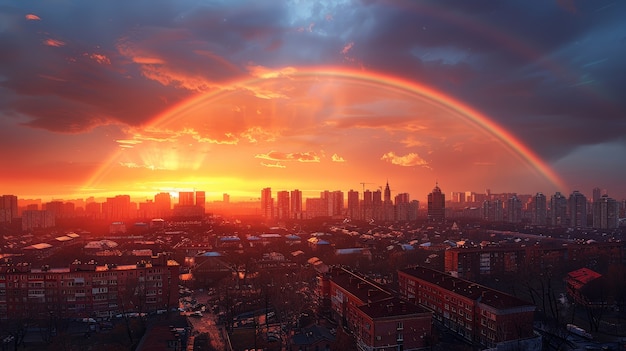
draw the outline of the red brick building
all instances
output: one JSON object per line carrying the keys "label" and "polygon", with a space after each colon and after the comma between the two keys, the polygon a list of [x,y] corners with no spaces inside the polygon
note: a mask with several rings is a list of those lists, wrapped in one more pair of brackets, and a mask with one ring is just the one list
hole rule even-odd
{"label": "red brick building", "polygon": [[430,311],[409,302],[400,300],[384,287],[368,279],[342,268],[334,268],[324,279],[320,279],[320,292],[325,299],[329,299],[331,312],[335,319],[354,333],[359,349],[363,351],[381,350],[416,350],[427,346],[426,342],[431,335],[432,315]]}
{"label": "red brick building", "polygon": [[32,268],[29,264],[25,263],[0,266],[0,319],[14,318],[19,319],[25,318],[34,319],[49,318],[53,316],[63,318],[108,317],[121,313],[137,312],[146,313],[178,306],[178,292],[179,264],[163,255],[153,256],[150,261],[143,261],[133,265],[112,265],[100,266],[94,261],[83,263],[76,261],[67,268],[53,268],[46,266],[39,268]]}
{"label": "red brick building", "polygon": [[[601,305],[606,302],[606,295],[603,300],[598,294],[589,294],[595,290],[602,290],[606,291],[606,289],[599,289],[598,287],[602,285],[603,281],[600,279],[602,275],[594,271],[587,268],[582,268],[568,273],[565,279],[567,294],[577,303],[583,306],[594,305]],[[597,289],[589,289],[595,284]]]}
{"label": "red brick building", "polygon": [[415,267],[399,270],[398,275],[400,296],[408,301],[417,303],[433,312],[436,319],[443,325],[463,338],[468,342],[486,347],[497,347],[502,350],[511,347],[521,347],[525,349],[541,349],[541,339],[535,336],[533,329],[533,318],[535,306],[510,295],[488,288],[472,282],[454,277],[445,273],[422,267]]}

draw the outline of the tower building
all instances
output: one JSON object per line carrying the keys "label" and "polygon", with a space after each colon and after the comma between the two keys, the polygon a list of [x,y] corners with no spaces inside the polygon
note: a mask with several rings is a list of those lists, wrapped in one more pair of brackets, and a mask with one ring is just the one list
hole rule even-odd
{"label": "tower building", "polygon": [[435,187],[429,195],[428,193],[428,209],[427,211],[429,220],[437,221],[445,219],[445,194],[443,194],[437,183]]}

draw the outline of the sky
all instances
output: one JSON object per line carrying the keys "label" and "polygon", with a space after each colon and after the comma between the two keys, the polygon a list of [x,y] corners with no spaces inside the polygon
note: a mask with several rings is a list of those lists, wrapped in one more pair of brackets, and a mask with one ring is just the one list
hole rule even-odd
{"label": "sky", "polygon": [[597,186],[616,199],[626,199],[626,20],[626,2],[620,1],[355,0],[215,1],[160,0],[112,1],[0,1],[0,194],[17,194],[20,198],[67,199],[129,194],[141,200],[163,191],[205,190],[210,202],[229,192],[233,200],[258,198],[264,186],[276,191],[298,189],[312,197],[324,190],[377,190],[388,182],[393,194],[409,192],[412,199],[423,200],[437,183],[444,193],[463,191],[530,194],[580,191],[589,196]]}

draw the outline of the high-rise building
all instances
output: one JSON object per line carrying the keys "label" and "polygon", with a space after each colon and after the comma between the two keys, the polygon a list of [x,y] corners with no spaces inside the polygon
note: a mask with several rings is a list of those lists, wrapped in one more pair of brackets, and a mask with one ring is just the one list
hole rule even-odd
{"label": "high-rise building", "polygon": [[464,203],[465,201],[465,192],[452,192],[452,196],[451,201],[455,203]]}
{"label": "high-rise building", "polygon": [[391,221],[395,220],[395,215],[394,206],[391,197],[391,192],[388,181],[387,182],[384,190],[383,213],[383,217],[385,221]]}
{"label": "high-rise building", "polygon": [[225,194],[224,192],[222,201],[226,204],[230,203],[230,195],[226,193]]}
{"label": "high-rise building", "polygon": [[395,201],[395,219],[399,221],[407,221],[409,220],[411,208],[409,194],[407,193],[401,193],[396,195],[394,199]]}
{"label": "high-rise building", "polygon": [[162,218],[170,216],[171,212],[171,197],[170,193],[165,192],[161,192],[154,196],[154,201],[156,209],[156,217]]}
{"label": "high-rise building", "polygon": [[277,192],[277,218],[282,220],[291,218],[290,217],[290,201],[289,192],[287,191],[281,191]]}
{"label": "high-rise building", "polygon": [[373,217],[374,219],[380,221],[380,220],[384,220],[383,203],[382,196],[382,191],[379,189],[372,193],[372,197]]}
{"label": "high-rise building", "polygon": [[362,219],[368,221],[373,219],[373,193],[369,190],[365,190],[364,192],[362,205],[361,207],[362,215]]}
{"label": "high-rise building", "polygon": [[107,219],[111,221],[121,221],[129,219],[131,216],[131,204],[129,195],[118,195],[112,198],[108,198],[103,206],[103,211]]}
{"label": "high-rise building", "polygon": [[598,200],[593,202],[593,227],[600,229],[610,229],[617,228],[619,223],[619,210],[620,212],[619,204],[616,200],[611,198],[606,195],[602,195]]}
{"label": "high-rise building", "polygon": [[13,195],[2,195],[0,198],[0,223],[4,222],[9,224],[14,219],[18,218],[18,213],[17,196]]}
{"label": "high-rise building", "polygon": [[194,196],[194,192],[179,192],[179,198],[178,205],[181,206],[193,206],[195,205]]}
{"label": "high-rise building", "polygon": [[348,205],[348,217],[351,219],[355,220],[360,219],[359,196],[359,192],[351,189],[348,192],[347,207]]}
{"label": "high-rise building", "polygon": [[532,217],[531,224],[536,225],[545,226],[547,223],[547,200],[545,195],[539,192],[532,198],[530,207]]}
{"label": "high-rise building", "polygon": [[302,219],[302,215],[303,211],[302,206],[303,202],[302,197],[302,193],[300,190],[296,189],[291,191],[290,196],[290,202],[291,218],[298,219]]}
{"label": "high-rise building", "polygon": [[195,205],[204,208],[202,209],[206,208],[206,195],[205,191],[196,191],[195,194]]}
{"label": "high-rise building", "polygon": [[602,196],[602,192],[600,188],[596,187],[592,189],[592,200],[594,203],[600,200],[601,196]]}
{"label": "high-rise building", "polygon": [[568,202],[568,206],[569,222],[570,227],[583,228],[587,227],[587,198],[581,193],[576,190],[570,195]]}
{"label": "high-rise building", "polygon": [[514,195],[507,200],[507,221],[510,223],[520,223],[522,219],[522,203],[516,195]]}
{"label": "high-rise building", "polygon": [[484,220],[492,222],[500,222],[504,221],[504,214],[503,203],[499,198],[494,200],[487,200],[483,201],[483,205],[482,210]]}
{"label": "high-rise building", "polygon": [[271,188],[267,187],[269,188],[266,188],[262,189],[261,196],[261,214],[264,218],[269,219],[273,219],[274,215],[273,210],[273,201]]}
{"label": "high-rise building", "polygon": [[550,220],[552,226],[560,226],[562,227],[567,226],[567,199],[560,192],[556,192],[551,198],[550,205],[550,214],[551,222]]}
{"label": "high-rise building", "polygon": [[437,183],[435,187],[429,195],[428,193],[428,209],[427,211],[428,215],[428,219],[436,221],[445,219],[445,194],[443,194]]}

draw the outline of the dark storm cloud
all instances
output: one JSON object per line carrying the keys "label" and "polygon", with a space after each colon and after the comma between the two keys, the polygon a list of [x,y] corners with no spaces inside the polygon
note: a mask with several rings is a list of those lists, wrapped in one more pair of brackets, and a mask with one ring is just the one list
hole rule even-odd
{"label": "dark storm cloud", "polygon": [[555,159],[561,158],[580,145],[590,145],[612,140],[623,141],[626,101],[618,95],[626,89],[626,81],[617,72],[626,70],[626,44],[624,40],[626,25],[620,15],[626,12],[626,3],[610,1],[586,2],[536,2],[531,6],[526,2],[458,1],[382,2],[367,2],[368,13],[375,13],[375,25],[354,40],[353,53],[363,61],[364,66],[386,71],[436,87],[484,112],[526,142],[544,158]]}

